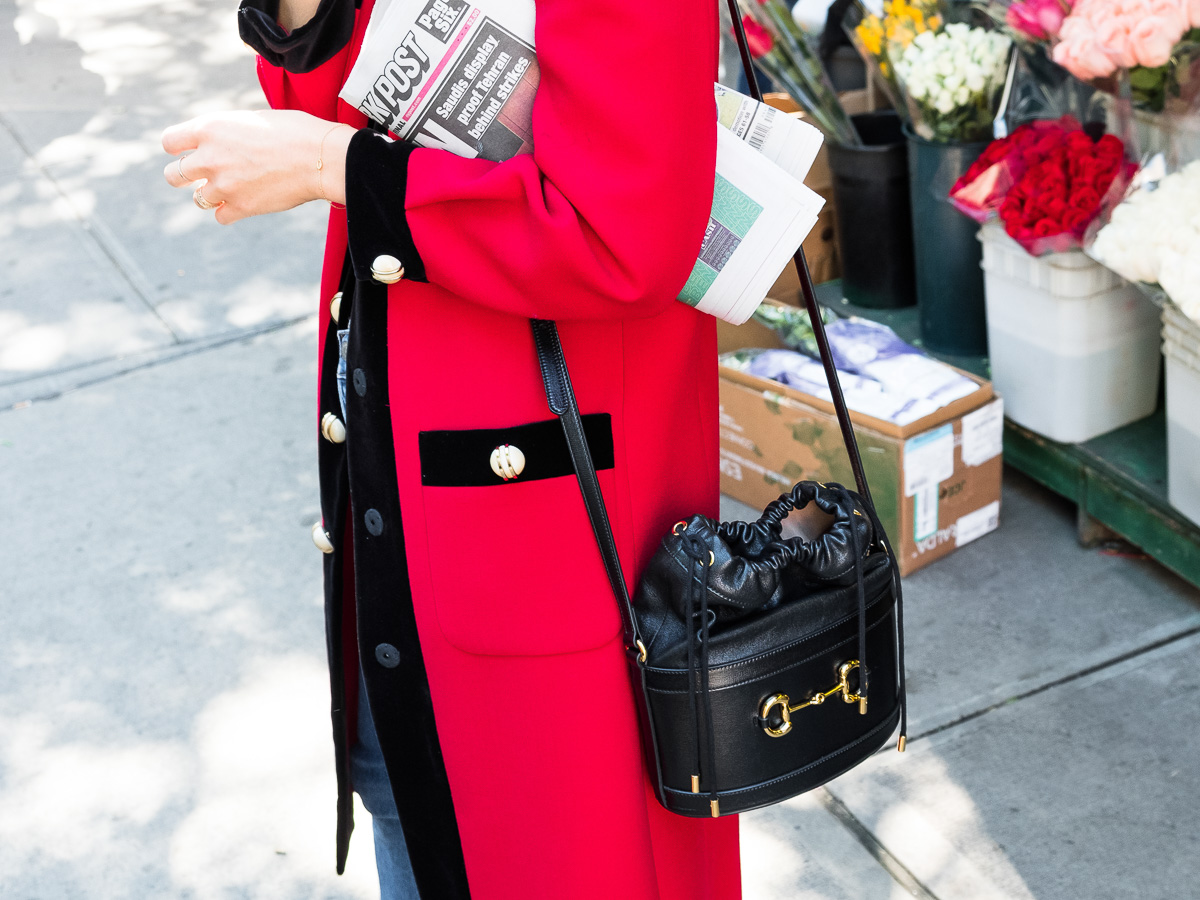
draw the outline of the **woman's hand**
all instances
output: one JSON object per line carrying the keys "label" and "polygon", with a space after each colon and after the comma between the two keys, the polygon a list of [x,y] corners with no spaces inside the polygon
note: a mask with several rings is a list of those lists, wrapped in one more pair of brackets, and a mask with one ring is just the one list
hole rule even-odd
{"label": "woman's hand", "polygon": [[203,116],[167,128],[161,137],[164,150],[173,155],[188,154],[169,163],[163,171],[169,184],[183,188],[202,180],[199,197],[216,207],[216,221],[226,225],[252,215],[284,211],[316,198],[338,203],[345,203],[345,153],[355,129],[291,110],[228,112]]}

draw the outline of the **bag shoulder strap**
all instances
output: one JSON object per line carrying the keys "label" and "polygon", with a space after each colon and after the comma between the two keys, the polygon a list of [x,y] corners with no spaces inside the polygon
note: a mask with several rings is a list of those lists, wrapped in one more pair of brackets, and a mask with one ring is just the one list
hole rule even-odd
{"label": "bag shoulder strap", "polygon": [[618,602],[627,650],[640,650],[644,662],[644,649],[641,645],[629,593],[621,568],[615,541],[567,368],[555,321],[531,319],[534,340],[549,407],[562,423],[569,451],[584,501],[610,583]]}

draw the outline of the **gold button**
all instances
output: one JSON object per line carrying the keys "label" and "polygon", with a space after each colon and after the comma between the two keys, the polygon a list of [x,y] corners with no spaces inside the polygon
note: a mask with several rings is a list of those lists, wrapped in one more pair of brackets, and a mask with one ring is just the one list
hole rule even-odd
{"label": "gold button", "polygon": [[330,310],[331,316],[334,322],[338,322],[340,315],[340,307],[343,296],[343,291],[338,291],[333,296],[330,303]]}
{"label": "gold button", "polygon": [[384,254],[376,257],[371,266],[372,276],[376,281],[386,284],[393,284],[401,280],[404,276],[404,267],[396,257]]}
{"label": "gold button", "polygon": [[341,443],[345,441],[346,437],[346,430],[344,424],[332,413],[325,413],[322,419],[321,426],[322,433],[326,439],[333,443]]}
{"label": "gold button", "polygon": [[312,526],[312,538],[315,545],[323,554],[328,554],[334,552],[334,547],[330,538],[320,522]]}
{"label": "gold button", "polygon": [[511,445],[501,445],[491,452],[490,465],[495,474],[506,481],[517,478],[523,471],[526,461],[524,454],[519,448]]}

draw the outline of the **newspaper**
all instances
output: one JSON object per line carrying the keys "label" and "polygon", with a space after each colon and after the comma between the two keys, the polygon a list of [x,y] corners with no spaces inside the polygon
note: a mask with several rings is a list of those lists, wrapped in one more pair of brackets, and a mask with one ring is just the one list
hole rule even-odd
{"label": "newspaper", "polygon": [[[501,161],[532,150],[532,106],[540,76],[534,46],[535,3],[531,0],[389,0],[375,7],[358,57],[339,96],[399,138],[466,157]],[[821,144],[820,131],[720,85],[716,85],[717,157],[713,207],[701,249],[679,300],[737,325],[748,319],[815,223],[823,200],[801,184]]]}
{"label": "newspaper", "polygon": [[678,299],[733,324],[741,324],[749,319],[814,224],[824,200],[725,128],[717,126],[717,159],[713,206],[698,259]]}
{"label": "newspaper", "polygon": [[501,161],[532,150],[532,104],[538,81],[538,68],[533,46],[535,7],[531,0],[390,0],[384,10],[374,10],[358,57],[339,96],[398,137],[421,146],[445,149],[460,156]]}
{"label": "newspaper", "polygon": [[[931,358],[922,351],[900,339],[890,327],[854,316],[827,323],[826,334],[848,408],[904,426],[977,391],[980,385],[952,367]],[[722,355],[721,364],[758,376],[772,379],[827,401],[832,399],[822,364],[807,340],[800,341],[797,351],[747,348]],[[764,305],[756,318],[771,327],[785,343],[792,344],[798,332],[803,337],[809,321],[806,311],[771,301]]]}
{"label": "newspaper", "polygon": [[[849,407],[904,425],[975,392],[979,384],[954,368],[928,356],[925,352],[902,340],[889,326],[859,317],[842,318],[826,309],[822,317],[832,358],[848,398],[853,391],[859,398]],[[734,352],[727,363],[750,373],[777,379],[811,394],[824,397],[825,379],[806,310],[770,299],[757,310],[754,318],[771,329],[786,347],[803,355],[797,358],[784,351],[768,352],[755,349]]]}
{"label": "newspaper", "polygon": [[796,180],[802,182],[810,169],[822,144],[823,135],[817,128],[720,84],[715,86],[719,123],[783,169]]}

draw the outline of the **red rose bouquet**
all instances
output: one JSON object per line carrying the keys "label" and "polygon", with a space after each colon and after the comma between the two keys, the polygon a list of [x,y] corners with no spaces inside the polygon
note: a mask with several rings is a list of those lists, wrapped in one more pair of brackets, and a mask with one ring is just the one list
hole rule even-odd
{"label": "red rose bouquet", "polygon": [[1095,140],[1068,116],[1052,122],[1041,121],[1023,125],[1006,138],[993,142],[950,191],[950,199],[959,210],[981,223],[997,213],[1007,232],[1033,256],[1081,247],[1088,227],[1121,199],[1137,166],[1126,161],[1123,142],[1109,134]]}

